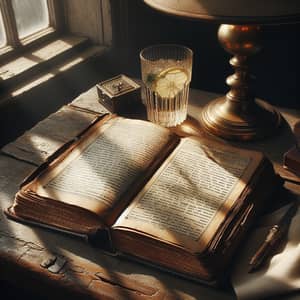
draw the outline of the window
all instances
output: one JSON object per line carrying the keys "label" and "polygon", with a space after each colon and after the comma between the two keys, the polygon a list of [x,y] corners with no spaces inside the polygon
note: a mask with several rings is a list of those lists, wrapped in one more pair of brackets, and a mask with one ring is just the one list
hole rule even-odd
{"label": "window", "polygon": [[36,1],[28,0],[12,0],[12,5],[15,18],[18,35],[19,38],[24,38],[41,30],[49,27],[49,14],[47,0],[34,0]]}
{"label": "window", "polygon": [[0,47],[3,47],[6,43],[6,37],[3,21],[2,14],[0,10]]}
{"label": "window", "polygon": [[5,57],[13,52],[18,51],[43,39],[45,39],[53,34],[57,28],[58,21],[56,13],[58,0],[0,0],[0,52],[1,58]]}
{"label": "window", "polygon": [[0,0],[0,104],[37,86],[60,74],[65,73],[80,63],[109,51],[112,44],[111,0]]}

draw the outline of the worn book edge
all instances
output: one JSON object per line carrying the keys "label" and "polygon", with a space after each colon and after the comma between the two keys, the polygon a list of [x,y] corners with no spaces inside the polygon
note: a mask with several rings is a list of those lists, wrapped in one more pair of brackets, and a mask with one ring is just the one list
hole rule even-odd
{"label": "worn book edge", "polygon": [[292,172],[298,176],[300,176],[300,151],[298,147],[296,146],[294,146],[285,153],[284,152],[283,161],[283,167],[288,170]]}

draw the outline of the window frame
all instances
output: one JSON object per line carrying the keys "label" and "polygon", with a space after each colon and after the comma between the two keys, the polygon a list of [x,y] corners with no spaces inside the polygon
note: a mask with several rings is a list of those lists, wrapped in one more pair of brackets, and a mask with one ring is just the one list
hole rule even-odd
{"label": "window frame", "polygon": [[[48,0],[49,6],[49,27],[33,34],[21,40],[17,47],[5,46],[0,48],[0,111],[1,105],[18,96],[28,91],[34,89],[52,78],[57,78],[60,74],[67,73],[74,67],[90,59],[102,56],[103,54],[111,51],[115,46],[113,42],[113,21],[113,12],[117,7],[112,4],[128,0],[96,0],[85,2],[87,0]],[[84,9],[90,14],[89,18],[84,17],[79,13]],[[6,3],[11,0],[0,0],[0,4]],[[78,27],[78,23],[84,25]],[[37,58],[31,55],[37,55]]]}
{"label": "window frame", "polygon": [[1,10],[4,28],[6,35],[6,45],[0,48],[0,63],[1,63],[15,57],[15,56],[24,52],[30,48],[34,47],[51,39],[55,37],[63,30],[64,26],[64,8],[63,1],[57,0],[47,0],[49,17],[49,26],[23,38],[19,40],[15,17],[12,5],[11,0],[0,0],[0,8]]}

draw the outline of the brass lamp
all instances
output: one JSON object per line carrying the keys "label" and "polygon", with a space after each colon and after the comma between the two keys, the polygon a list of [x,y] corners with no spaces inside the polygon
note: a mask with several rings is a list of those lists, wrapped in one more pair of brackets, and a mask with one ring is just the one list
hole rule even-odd
{"label": "brass lamp", "polygon": [[248,58],[260,50],[259,38],[260,28],[260,24],[272,24],[294,22],[300,20],[300,0],[187,0],[143,0],[146,4],[160,11],[168,14],[190,19],[197,19],[222,23],[219,28],[218,33],[218,37],[221,44],[225,50],[234,55],[230,60],[230,64],[235,68],[235,73],[227,78],[227,83],[230,87],[230,91],[224,96],[213,101],[204,108],[200,117],[200,121],[203,128],[207,131],[222,138],[232,140],[250,140],[259,139],[271,135],[280,124],[280,114],[272,106],[261,100],[255,99],[251,89],[251,77],[248,71]]}

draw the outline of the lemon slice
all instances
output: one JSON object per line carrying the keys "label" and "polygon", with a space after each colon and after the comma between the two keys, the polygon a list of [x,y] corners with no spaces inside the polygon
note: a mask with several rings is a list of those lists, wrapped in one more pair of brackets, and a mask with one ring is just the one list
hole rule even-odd
{"label": "lemon slice", "polygon": [[159,73],[155,82],[155,91],[163,98],[174,98],[184,87],[188,79],[187,71],[181,68],[175,67],[171,68],[169,68]]}

